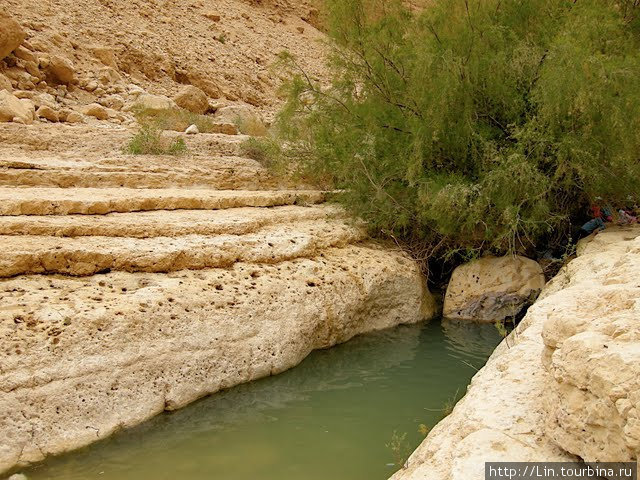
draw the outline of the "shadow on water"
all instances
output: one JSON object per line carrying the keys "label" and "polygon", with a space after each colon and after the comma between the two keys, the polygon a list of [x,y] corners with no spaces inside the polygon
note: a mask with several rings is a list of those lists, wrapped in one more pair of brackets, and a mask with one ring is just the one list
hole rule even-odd
{"label": "shadow on water", "polygon": [[343,345],[313,353],[297,367],[282,374],[239,386],[203,399],[177,412],[162,414],[139,426],[117,434],[82,450],[51,459],[26,471],[29,479],[76,480],[172,480],[176,478],[241,480],[248,479],[385,479],[393,472],[393,455],[386,446],[395,432],[406,433],[409,446],[414,449],[423,437],[418,431],[419,424],[433,426],[442,416],[441,409],[458,391],[463,392],[476,369],[482,366],[501,338],[493,326],[433,322],[426,325],[404,326],[360,336]]}

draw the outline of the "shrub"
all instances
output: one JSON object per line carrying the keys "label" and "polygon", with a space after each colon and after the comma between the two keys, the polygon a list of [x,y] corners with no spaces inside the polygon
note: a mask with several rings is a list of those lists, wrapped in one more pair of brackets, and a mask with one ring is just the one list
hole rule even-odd
{"label": "shrub", "polygon": [[640,25],[637,3],[625,0],[583,0],[574,3],[555,0],[444,0],[414,15],[398,0],[328,0],[329,31],[336,43],[329,61],[333,78],[328,88],[319,85],[298,68],[295,58],[284,54],[281,58],[298,71],[288,86],[288,101],[275,126],[282,141],[296,146],[302,170],[341,190],[340,201],[355,214],[367,220],[373,232],[398,238],[426,257],[463,258],[483,252],[530,252],[538,243],[569,237],[571,222],[581,222],[588,202],[598,195],[615,204],[638,192],[640,185]]}
{"label": "shrub", "polygon": [[160,155],[179,155],[185,153],[187,149],[186,143],[181,137],[173,140],[162,138],[161,131],[147,125],[142,127],[130,140],[125,149],[126,153],[137,155],[143,154]]}

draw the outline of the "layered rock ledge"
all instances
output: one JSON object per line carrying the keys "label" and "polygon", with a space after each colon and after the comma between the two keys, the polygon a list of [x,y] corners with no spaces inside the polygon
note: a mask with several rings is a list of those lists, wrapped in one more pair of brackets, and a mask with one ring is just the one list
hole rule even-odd
{"label": "layered rock ledge", "polygon": [[628,227],[623,229],[611,229],[579,244],[578,254],[545,289],[515,331],[505,339],[473,380],[464,398],[457,404],[452,413],[437,425],[409,459],[405,467],[393,476],[393,480],[484,480],[484,463],[491,461],[637,461],[640,450],[640,229]]}
{"label": "layered rock ledge", "polygon": [[325,193],[290,184],[287,179],[278,179],[254,160],[240,157],[237,135],[201,134],[185,138],[191,152],[181,157],[122,155],[121,144],[133,133],[122,129],[100,132],[85,128],[56,130],[36,124],[27,136],[13,126],[0,129],[0,165],[0,472],[83,446],[137,424],[165,410],[175,410],[203,396],[294,367],[314,349],[329,347],[366,332],[431,318],[436,310],[416,263],[399,251],[370,241],[361,225],[351,221],[339,207],[325,204]]}

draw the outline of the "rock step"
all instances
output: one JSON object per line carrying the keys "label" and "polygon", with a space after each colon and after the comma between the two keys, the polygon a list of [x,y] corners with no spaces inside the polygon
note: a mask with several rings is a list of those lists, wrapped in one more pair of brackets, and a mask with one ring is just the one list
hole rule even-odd
{"label": "rock step", "polygon": [[62,237],[96,236],[141,238],[160,237],[173,237],[187,235],[219,235],[223,234],[244,235],[270,225],[331,218],[342,218],[345,214],[339,207],[325,205],[318,205],[305,207],[293,205],[267,208],[255,208],[249,207],[218,210],[180,210],[169,212],[162,210],[156,211],[125,213],[114,213],[103,215],[92,215],[0,216],[0,235],[36,235]]}
{"label": "rock step", "polygon": [[280,179],[273,176],[257,161],[241,157],[199,158],[191,158],[186,162],[182,159],[168,158],[154,159],[126,156],[95,161],[83,160],[63,160],[56,158],[45,158],[37,160],[24,160],[12,158],[0,157],[0,186],[31,186],[68,188],[73,187],[85,188],[98,187],[157,188],[182,187],[206,187],[220,189],[238,189],[251,190],[277,188],[288,185]]}
{"label": "rock step", "polygon": [[310,190],[297,191],[285,190],[254,191],[242,190],[174,189],[87,188],[40,188],[0,187],[0,215],[59,215],[82,214],[106,214],[114,212],[130,212],[156,210],[177,210],[224,209],[242,207],[267,207],[298,204],[311,204],[324,202],[325,192]]}
{"label": "rock step", "polygon": [[[82,125],[70,126],[61,124],[49,125],[38,125],[37,135],[24,135],[24,131],[20,129],[21,125],[6,123],[0,129],[0,143],[3,153],[15,153],[18,157],[33,152],[28,156],[35,157],[44,151],[66,157],[70,155],[77,157],[83,156],[88,157],[123,156],[123,149],[138,130],[131,128],[102,128],[97,135],[96,128],[88,125]],[[188,151],[187,156],[200,154],[209,155],[241,155],[244,150],[243,145],[250,137],[243,135],[207,134],[187,135],[176,132],[165,131],[162,135],[170,139],[180,137],[187,143]],[[164,158],[161,156],[139,155],[134,156],[128,155],[133,158]]]}
{"label": "rock step", "polygon": [[213,236],[189,235],[178,237],[158,237],[147,239],[116,237],[79,237],[75,238],[40,236],[3,236],[0,240],[3,248],[0,252],[0,277],[9,277],[25,274],[60,274],[82,276],[111,271],[142,272],[171,272],[181,270],[197,270],[209,268],[228,267],[237,262],[271,264],[302,257],[314,257],[321,250],[332,247],[340,247],[366,239],[366,234],[363,229],[348,225],[341,221],[315,220],[315,221],[296,222],[293,226],[283,225],[270,226],[249,235],[223,235]]}

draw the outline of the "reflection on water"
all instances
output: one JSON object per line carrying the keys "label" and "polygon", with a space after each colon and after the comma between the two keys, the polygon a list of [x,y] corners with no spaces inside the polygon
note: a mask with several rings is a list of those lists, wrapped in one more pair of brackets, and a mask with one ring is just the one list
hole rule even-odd
{"label": "reflection on water", "polygon": [[481,366],[500,340],[494,326],[434,322],[428,325],[406,326],[361,336],[341,346],[313,353],[299,366],[285,373],[221,392],[176,412],[163,414],[138,427],[128,430],[80,451],[51,459],[27,472],[29,479],[104,480],[223,479],[227,480],[384,479],[392,473],[393,456],[386,446],[395,432],[405,433],[412,449],[420,442],[419,424],[434,425],[442,415],[438,411],[458,390],[462,392],[477,368]]}

